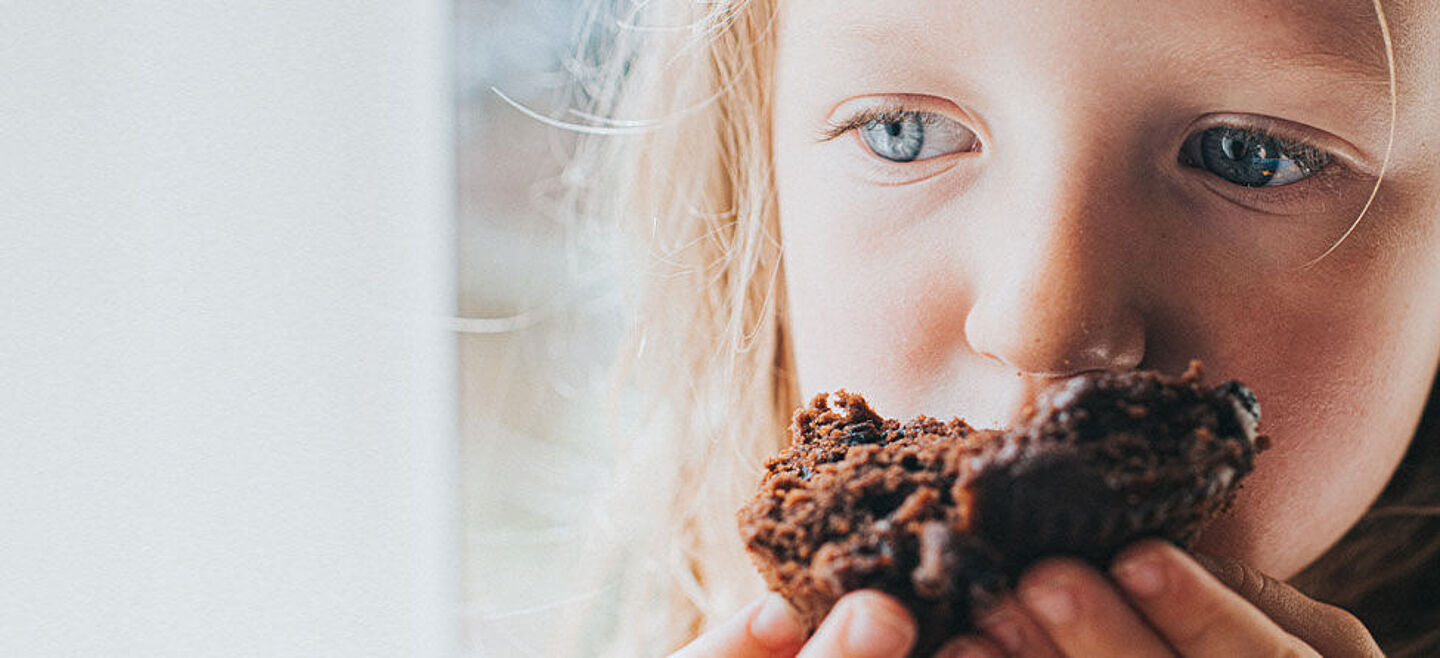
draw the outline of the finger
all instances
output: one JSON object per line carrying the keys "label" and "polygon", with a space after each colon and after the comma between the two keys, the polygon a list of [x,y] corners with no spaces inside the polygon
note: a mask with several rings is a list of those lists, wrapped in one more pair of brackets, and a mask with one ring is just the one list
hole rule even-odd
{"label": "finger", "polygon": [[1064,654],[1051,641],[1039,625],[1013,595],[1004,597],[1000,602],[976,620],[976,624],[986,637],[1004,649],[1005,655],[1029,658],[1063,658]]}
{"label": "finger", "polygon": [[1324,656],[1383,656],[1382,652],[1364,624],[1343,609],[1311,599],[1286,583],[1276,580],[1245,564],[1232,559],[1205,555],[1194,555],[1195,560],[1220,581],[1258,608],[1282,628],[1303,640]]}
{"label": "finger", "polygon": [[947,642],[934,654],[934,658],[1004,658],[1006,654],[1004,649],[993,641],[985,637],[976,635],[970,635],[953,639]]}
{"label": "finger", "polygon": [[847,595],[838,602],[800,653],[801,658],[833,657],[838,658],[901,658],[907,655],[914,643],[917,631],[915,623],[907,610],[892,598],[878,592],[861,590]]}
{"label": "finger", "polygon": [[1054,559],[1042,562],[1022,574],[1018,590],[1020,601],[1039,623],[1051,640],[1066,656],[1164,657],[1174,655],[1165,643],[1145,622],[1101,573],[1081,562],[1070,559]]}
{"label": "finger", "polygon": [[704,634],[671,656],[671,658],[792,658],[804,643],[805,631],[795,613],[780,595],[771,593],[747,607],[719,627]]}
{"label": "finger", "polygon": [[1319,656],[1314,649],[1280,627],[1258,608],[1224,585],[1176,547],[1162,541],[1145,541],[1125,549],[1115,560],[1111,570],[1116,580],[1153,626],[1183,655],[1199,658],[1239,658],[1247,656]]}

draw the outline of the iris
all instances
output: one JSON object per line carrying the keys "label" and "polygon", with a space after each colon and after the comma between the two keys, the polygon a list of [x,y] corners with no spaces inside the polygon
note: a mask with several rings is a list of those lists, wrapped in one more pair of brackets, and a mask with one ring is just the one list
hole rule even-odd
{"label": "iris", "polygon": [[926,124],[918,114],[908,114],[896,120],[884,122],[872,121],[866,123],[860,129],[860,133],[867,146],[877,155],[885,159],[897,162],[910,162],[916,160],[921,153],[926,139]]}
{"label": "iris", "polygon": [[1204,131],[1193,138],[1190,147],[1199,157],[1191,156],[1192,163],[1234,184],[1249,187],[1281,186],[1297,182],[1315,174],[1329,162],[1329,154],[1291,141],[1250,130],[1232,127],[1215,127]]}

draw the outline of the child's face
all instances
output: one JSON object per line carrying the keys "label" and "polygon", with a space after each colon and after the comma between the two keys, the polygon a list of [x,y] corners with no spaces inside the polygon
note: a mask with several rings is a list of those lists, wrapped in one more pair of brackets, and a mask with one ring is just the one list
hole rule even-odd
{"label": "child's face", "polygon": [[1398,53],[1399,119],[1392,158],[1378,197],[1353,234],[1316,265],[1305,267],[1344,235],[1373,190],[1390,128],[1385,52],[1370,0],[1267,2],[874,2],[858,0],[786,0],[779,19],[774,148],[790,315],[802,391],[855,389],[888,416],[961,415],[980,427],[1008,423],[1038,387],[1085,370],[1153,368],[1179,374],[1192,357],[1205,361],[1209,382],[1241,378],[1261,395],[1264,428],[1275,441],[1244,488],[1234,514],[1213,525],[1202,546],[1287,578],[1327,548],[1372,503],[1408,445],[1440,356],[1440,124],[1434,39],[1416,36],[1440,24],[1434,9],[1388,8],[1418,48]]}

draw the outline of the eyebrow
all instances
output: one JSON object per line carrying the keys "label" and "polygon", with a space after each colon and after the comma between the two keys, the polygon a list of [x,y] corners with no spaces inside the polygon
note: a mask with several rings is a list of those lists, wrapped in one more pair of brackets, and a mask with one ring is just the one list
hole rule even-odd
{"label": "eyebrow", "polygon": [[[1264,62],[1268,69],[1299,69],[1319,73],[1338,74],[1349,82],[1388,86],[1391,73],[1387,50],[1377,24],[1375,30],[1337,30],[1338,39],[1321,50],[1274,54],[1261,49],[1246,55]],[[843,39],[857,39],[873,46],[889,49],[897,45],[897,34],[886,26],[859,22],[846,22],[833,33]],[[1215,53],[1195,46],[1189,54],[1196,57],[1207,58]]]}
{"label": "eyebrow", "polygon": [[[1303,70],[1317,73],[1336,74],[1349,83],[1368,84],[1388,87],[1390,80],[1390,66],[1383,44],[1379,44],[1379,53],[1350,50],[1352,54],[1330,51],[1318,51],[1274,54],[1260,53],[1254,56],[1268,68],[1274,70]],[[1372,50],[1377,44],[1367,44],[1363,50]]]}

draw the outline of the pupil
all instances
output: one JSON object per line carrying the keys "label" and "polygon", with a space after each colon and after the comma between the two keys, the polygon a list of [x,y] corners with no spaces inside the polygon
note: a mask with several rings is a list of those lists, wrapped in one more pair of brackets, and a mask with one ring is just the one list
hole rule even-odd
{"label": "pupil", "polygon": [[897,137],[901,134],[902,130],[901,122],[890,122],[885,124],[885,129],[888,135],[892,137]]}
{"label": "pupil", "polygon": [[1221,148],[1224,154],[1227,158],[1238,161],[1244,159],[1250,149],[1248,143],[1244,140],[1231,135],[1226,135],[1222,140]]}

